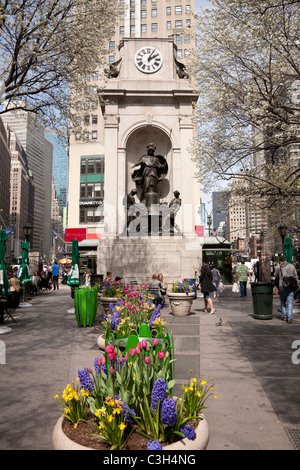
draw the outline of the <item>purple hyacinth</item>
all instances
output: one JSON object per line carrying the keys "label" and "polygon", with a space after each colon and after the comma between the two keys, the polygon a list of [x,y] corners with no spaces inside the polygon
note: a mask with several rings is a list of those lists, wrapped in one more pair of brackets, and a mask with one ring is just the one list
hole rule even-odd
{"label": "purple hyacinth", "polygon": [[173,426],[176,421],[177,417],[176,408],[176,403],[174,399],[170,398],[171,399],[164,399],[162,403],[161,410],[161,423],[162,425]]}
{"label": "purple hyacinth", "polygon": [[162,378],[156,380],[153,387],[151,396],[152,402],[151,407],[152,405],[152,411],[155,412],[157,408],[159,399],[160,401],[160,405],[164,399],[166,394],[167,386],[165,380]]}
{"label": "purple hyacinth", "polygon": [[195,431],[192,427],[188,425],[184,425],[180,430],[180,432],[184,434],[184,435],[185,436],[181,438],[183,439],[184,437],[186,438],[190,440],[195,440],[196,436],[196,432]]}
{"label": "purple hyacinth", "polygon": [[89,391],[89,389],[92,389],[94,392],[94,387],[93,382],[91,378],[87,369],[87,368],[82,369],[84,370],[79,370],[78,372],[78,376],[80,380],[81,385],[84,390]]}
{"label": "purple hyacinth", "polygon": [[155,441],[149,440],[147,446],[147,450],[161,450],[163,449],[161,445],[158,441]]}

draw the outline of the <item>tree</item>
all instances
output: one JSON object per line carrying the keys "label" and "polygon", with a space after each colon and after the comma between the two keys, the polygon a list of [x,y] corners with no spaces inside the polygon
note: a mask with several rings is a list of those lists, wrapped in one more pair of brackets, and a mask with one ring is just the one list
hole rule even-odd
{"label": "tree", "polygon": [[252,199],[256,198],[268,208],[286,199],[294,200],[300,196],[299,178],[300,174],[299,160],[293,162],[292,151],[295,146],[300,144],[300,115],[299,111],[300,75],[299,51],[300,47],[298,32],[300,21],[300,4],[297,0],[211,0],[212,8],[202,10],[197,16],[197,46],[191,57],[189,68],[190,75],[195,79],[199,93],[199,138],[193,144],[194,158],[198,166],[198,175],[207,190],[218,180],[230,180],[242,172],[250,183],[247,196]]}
{"label": "tree", "polygon": [[21,109],[35,113],[51,128],[68,124],[70,109],[71,85],[76,89],[83,88],[85,84],[84,78],[87,73],[91,73],[103,65],[108,48],[108,41],[112,34],[119,11],[115,1],[109,0],[2,0],[0,8],[0,82],[6,105],[1,108],[0,116],[13,106],[17,109]]}

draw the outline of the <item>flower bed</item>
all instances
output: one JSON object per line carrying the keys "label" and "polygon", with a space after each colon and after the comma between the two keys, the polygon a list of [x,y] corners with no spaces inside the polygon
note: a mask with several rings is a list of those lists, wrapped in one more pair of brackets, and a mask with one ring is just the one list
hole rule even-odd
{"label": "flower bed", "polygon": [[[94,371],[87,368],[78,372],[78,378],[75,384],[69,384],[60,396],[55,397],[64,409],[61,413],[69,423],[64,423],[63,427],[73,441],[78,435],[78,442],[82,441],[82,430],[94,429],[93,437],[89,442],[89,447],[94,448],[96,438],[97,448],[110,449],[132,449],[136,447],[151,450],[161,449],[165,445],[183,439],[195,440],[196,436],[195,426],[201,418],[200,413],[207,398],[212,394],[213,384],[209,385],[205,382],[192,377],[187,386],[182,386],[182,392],[181,397],[174,399],[173,394],[174,380],[170,378],[170,358],[168,353],[161,355],[161,359],[155,353],[152,357],[149,353],[149,345],[142,342],[128,354],[125,358],[116,347],[107,346],[104,356],[96,359],[94,365]],[[87,435],[83,438],[87,443]]]}

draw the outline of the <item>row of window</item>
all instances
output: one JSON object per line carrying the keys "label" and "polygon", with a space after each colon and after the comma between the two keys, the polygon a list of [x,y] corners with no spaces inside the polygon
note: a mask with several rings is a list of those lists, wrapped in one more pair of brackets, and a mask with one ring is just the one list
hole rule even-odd
{"label": "row of window", "polygon": [[80,175],[90,175],[97,174],[102,175],[104,174],[105,166],[104,168],[105,163],[104,158],[82,158],[81,161]]}
{"label": "row of window", "polygon": [[101,182],[84,182],[80,183],[80,198],[104,198],[104,183],[103,181]]}
{"label": "row of window", "polygon": [[81,132],[77,131],[75,134],[75,140],[82,140],[80,139],[88,140],[92,139],[93,140],[97,140],[98,136],[98,132],[95,130],[90,131],[92,132],[86,131]]}
{"label": "row of window", "polygon": [[[182,13],[182,7],[181,5],[179,6],[175,6],[175,15],[181,15]],[[156,17],[158,16],[158,12],[157,8],[152,8],[151,11],[151,17]],[[131,10],[130,13],[130,19],[134,19],[136,18],[136,14],[135,10]],[[166,6],[166,15],[168,15],[168,16],[172,14],[172,11],[170,6]],[[141,18],[146,18],[147,16],[147,10],[143,9],[141,11]],[[185,12],[187,14],[191,13],[191,7],[190,5],[186,5]],[[125,19],[125,12],[122,12],[120,17],[121,21]]]}
{"label": "row of window", "polygon": [[[176,20],[172,26],[172,21],[167,21],[166,24],[166,28],[167,30],[176,29],[182,29],[184,28],[184,24],[182,20]],[[157,32],[158,30],[158,23],[151,23],[151,32]],[[125,32],[125,26],[120,26],[119,29],[119,33],[121,37],[124,36]],[[147,30],[147,24],[141,24],[141,32],[146,34]],[[136,33],[136,29],[135,25],[131,25],[130,28],[130,34],[133,35]],[[190,27],[191,25],[191,20],[187,18],[185,27]]]}
{"label": "row of window", "polygon": [[90,123],[95,125],[98,124],[98,116],[96,115],[86,115],[82,117],[80,116],[76,116],[75,121],[76,126],[80,126],[83,122],[84,125],[89,125]]}
{"label": "row of window", "polygon": [[103,212],[100,207],[96,207],[98,208],[80,208],[80,223],[88,224],[91,223],[96,223],[100,222],[104,219]]}

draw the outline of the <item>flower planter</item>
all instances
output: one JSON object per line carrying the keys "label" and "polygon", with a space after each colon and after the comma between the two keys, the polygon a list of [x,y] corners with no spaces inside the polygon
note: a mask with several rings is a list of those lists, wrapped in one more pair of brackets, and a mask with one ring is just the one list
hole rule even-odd
{"label": "flower planter", "polygon": [[167,294],[169,299],[171,308],[173,315],[178,316],[185,316],[189,315],[190,311],[194,298],[194,293],[192,292],[187,293],[189,294],[183,293],[175,293],[171,292]]}
{"label": "flower planter", "polygon": [[[169,451],[170,450],[185,450],[190,451],[201,450],[205,450],[207,446],[209,439],[209,426],[205,416],[201,414],[202,419],[200,420],[196,429],[196,440],[190,440],[185,438],[163,447],[163,450]],[[83,446],[69,439],[64,432],[62,427],[63,425],[64,418],[65,417],[61,416],[56,423],[53,432],[52,438],[52,442],[54,450],[96,450],[88,447]]]}

